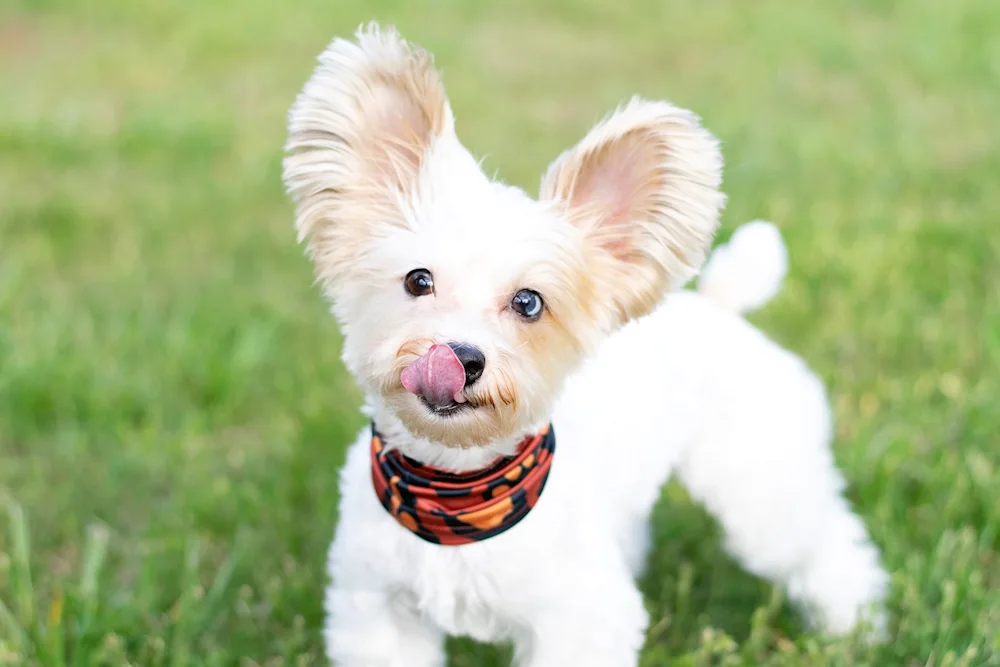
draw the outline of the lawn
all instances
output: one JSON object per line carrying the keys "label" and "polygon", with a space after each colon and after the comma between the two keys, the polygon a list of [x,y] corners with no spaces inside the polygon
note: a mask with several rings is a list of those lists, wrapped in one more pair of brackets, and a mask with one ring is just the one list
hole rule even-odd
{"label": "lawn", "polygon": [[[0,7],[0,651],[0,665],[321,665],[323,561],[336,522],[336,476],[345,443],[362,423],[358,392],[339,364],[339,338],[296,240],[280,180],[284,113],[328,40],[371,18],[396,23],[406,36],[432,50],[443,69],[462,138],[490,169],[534,192],[543,167],[616,103],[636,92],[693,108],[725,143],[727,207],[723,236],[751,217],[776,221],[790,245],[791,272],[782,295],[752,319],[781,342],[804,356],[827,382],[836,412],[836,459],[893,575],[891,642],[873,649],[811,635],[769,586],[743,573],[723,552],[716,527],[679,487],[669,485],[655,515],[655,552],[643,586],[652,618],[643,665],[767,665],[1000,666],[1000,75],[1000,4],[995,0],[657,1],[551,0],[460,1],[6,0]],[[510,652],[456,640],[453,666],[505,665]]]}

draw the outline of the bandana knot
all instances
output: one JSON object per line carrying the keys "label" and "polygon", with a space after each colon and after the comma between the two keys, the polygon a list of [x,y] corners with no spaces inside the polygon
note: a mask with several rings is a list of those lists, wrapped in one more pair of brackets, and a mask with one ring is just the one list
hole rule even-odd
{"label": "bandana knot", "polygon": [[371,448],[372,478],[375,491],[383,507],[403,526],[427,542],[444,545],[459,545],[487,539],[508,530],[526,516],[538,501],[547,480],[555,447],[554,431],[548,424],[537,435],[526,438],[517,454],[502,459],[487,469],[466,473],[453,473],[421,464],[394,450],[387,449],[373,423]]}

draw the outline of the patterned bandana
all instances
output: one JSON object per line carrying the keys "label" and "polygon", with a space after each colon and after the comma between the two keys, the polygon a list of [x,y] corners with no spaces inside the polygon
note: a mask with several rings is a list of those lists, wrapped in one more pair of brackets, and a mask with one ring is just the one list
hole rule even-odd
{"label": "patterned bandana", "polygon": [[539,499],[548,476],[555,447],[554,431],[549,425],[522,443],[518,454],[503,459],[486,469],[469,473],[452,473],[418,463],[395,450],[387,450],[373,423],[371,452],[373,485],[380,501],[387,511],[403,526],[426,541],[444,545],[459,545],[487,539],[508,530],[526,516]]}

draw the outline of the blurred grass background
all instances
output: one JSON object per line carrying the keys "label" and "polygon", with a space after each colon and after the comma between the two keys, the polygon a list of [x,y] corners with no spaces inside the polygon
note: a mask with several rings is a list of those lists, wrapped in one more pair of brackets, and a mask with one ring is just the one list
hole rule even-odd
{"label": "blurred grass background", "polygon": [[[4,0],[0,7],[0,492],[8,509],[0,530],[0,665],[320,665],[323,559],[335,522],[337,465],[360,419],[357,392],[338,364],[338,336],[294,239],[292,212],[279,183],[284,114],[328,40],[372,18],[397,23],[404,35],[437,54],[464,142],[504,178],[533,192],[544,166],[615,104],[636,93],[693,108],[725,143],[727,207],[723,235],[754,216],[776,221],[791,247],[791,273],[783,294],[754,321],[808,360],[829,385],[837,419],[836,455],[851,483],[850,496],[865,517],[893,572],[893,642],[873,650],[809,635],[766,585],[743,574],[723,553],[713,523],[676,487],[668,487],[656,516],[656,549],[644,588],[653,618],[644,665],[1000,665],[1000,480],[997,475],[1000,424],[1000,5],[994,0],[698,1],[529,0],[467,1]],[[510,652],[455,642],[452,665],[503,665]]]}

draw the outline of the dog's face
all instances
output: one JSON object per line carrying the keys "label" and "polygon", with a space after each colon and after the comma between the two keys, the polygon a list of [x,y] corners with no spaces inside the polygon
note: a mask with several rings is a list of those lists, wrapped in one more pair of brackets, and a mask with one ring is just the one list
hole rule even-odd
{"label": "dog's face", "polygon": [[405,43],[394,31],[361,31],[356,42],[334,40],[291,110],[284,180],[297,204],[297,225],[344,334],[344,361],[365,389],[390,409],[413,434],[451,446],[475,446],[515,435],[546,419],[564,378],[603,337],[628,320],[649,312],[670,288],[685,282],[703,262],[724,200],[719,191],[722,164],[716,141],[689,113],[665,103],[634,101],[599,124],[575,147],[558,158],[544,175],[539,200],[488,178],[455,136],[451,111],[429,56]]}

